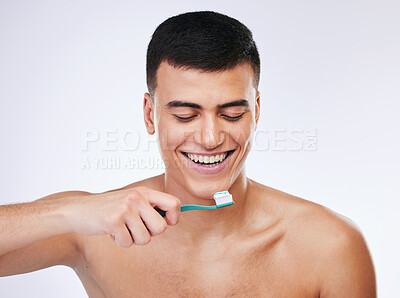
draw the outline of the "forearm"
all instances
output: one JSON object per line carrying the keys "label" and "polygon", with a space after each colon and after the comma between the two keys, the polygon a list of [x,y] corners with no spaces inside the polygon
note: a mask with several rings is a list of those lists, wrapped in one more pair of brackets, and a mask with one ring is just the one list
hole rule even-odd
{"label": "forearm", "polygon": [[56,200],[39,200],[34,202],[10,205],[0,206],[0,256],[8,252],[28,245],[43,239],[56,235],[70,232],[70,229],[64,218],[62,210],[62,205]]}

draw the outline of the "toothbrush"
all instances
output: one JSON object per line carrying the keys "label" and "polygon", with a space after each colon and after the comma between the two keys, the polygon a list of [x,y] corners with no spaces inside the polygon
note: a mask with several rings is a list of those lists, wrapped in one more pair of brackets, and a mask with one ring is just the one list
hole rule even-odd
{"label": "toothbrush", "polygon": [[[211,210],[233,205],[234,203],[232,196],[226,189],[226,191],[218,192],[213,195],[214,199],[216,203],[216,205],[212,206],[196,205],[190,204],[192,205],[184,205],[180,207],[182,213],[183,211],[196,210]],[[161,216],[165,216],[166,212],[162,210],[157,210]]]}

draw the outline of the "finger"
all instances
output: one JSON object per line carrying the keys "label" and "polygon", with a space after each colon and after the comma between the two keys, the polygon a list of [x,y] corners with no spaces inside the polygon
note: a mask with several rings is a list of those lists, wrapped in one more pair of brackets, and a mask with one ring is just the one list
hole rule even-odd
{"label": "finger", "polygon": [[176,225],[179,221],[180,214],[181,212],[180,207],[180,203],[175,205],[174,205],[169,209],[165,210],[166,212],[166,214],[164,218],[168,225]]}
{"label": "finger", "polygon": [[133,239],[133,243],[139,245],[144,245],[148,244],[151,240],[151,236],[145,225],[141,219],[140,217],[131,217],[126,220],[126,225],[128,228],[131,234]]}
{"label": "finger", "polygon": [[179,199],[177,197],[158,191],[152,190],[144,194],[152,207],[157,207],[162,210],[166,211],[165,219],[168,225],[174,225],[178,223],[180,214],[180,208],[181,204]]}
{"label": "finger", "polygon": [[114,232],[110,234],[110,235],[112,239],[116,244],[116,245],[127,248],[133,245],[134,242],[132,238],[131,234],[126,225],[122,225],[112,231]]}
{"label": "finger", "polygon": [[152,236],[158,235],[159,234],[165,231],[167,227],[167,223],[154,208],[149,205],[147,206],[149,207],[142,208],[139,213],[140,216],[142,220]]}

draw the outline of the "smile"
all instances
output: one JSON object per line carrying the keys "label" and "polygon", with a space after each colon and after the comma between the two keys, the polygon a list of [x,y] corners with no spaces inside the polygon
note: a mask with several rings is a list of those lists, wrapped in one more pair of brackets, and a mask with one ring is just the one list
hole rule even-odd
{"label": "smile", "polygon": [[183,154],[193,162],[199,165],[206,167],[214,167],[223,162],[230,154],[234,152],[234,150],[231,150],[220,154],[212,155],[205,155],[196,153],[192,153],[182,152]]}

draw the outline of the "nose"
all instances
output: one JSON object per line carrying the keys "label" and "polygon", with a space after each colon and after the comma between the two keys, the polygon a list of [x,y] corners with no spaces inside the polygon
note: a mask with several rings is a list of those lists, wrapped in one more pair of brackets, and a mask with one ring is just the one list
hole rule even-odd
{"label": "nose", "polygon": [[200,142],[203,147],[207,149],[212,149],[216,148],[221,144],[223,143],[224,139],[224,135],[221,129],[215,116],[213,115],[204,115],[201,120]]}

